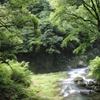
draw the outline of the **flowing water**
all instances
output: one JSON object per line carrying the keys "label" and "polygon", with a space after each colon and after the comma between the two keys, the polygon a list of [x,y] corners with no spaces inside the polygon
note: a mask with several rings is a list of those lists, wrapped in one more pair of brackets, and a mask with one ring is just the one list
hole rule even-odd
{"label": "flowing water", "polygon": [[88,67],[84,67],[86,68],[71,69],[70,71],[64,72],[68,74],[68,78],[66,80],[62,80],[64,81],[60,83],[61,91],[61,95],[63,95],[64,99],[65,100],[100,100],[100,98],[96,98],[98,94],[96,94],[93,90],[89,90],[85,88],[80,87],[82,88],[77,87],[77,86],[73,80],[75,77],[80,76],[84,79],[84,83],[85,81],[86,83],[91,80],[93,79],[86,79],[86,77],[85,77],[87,74]]}

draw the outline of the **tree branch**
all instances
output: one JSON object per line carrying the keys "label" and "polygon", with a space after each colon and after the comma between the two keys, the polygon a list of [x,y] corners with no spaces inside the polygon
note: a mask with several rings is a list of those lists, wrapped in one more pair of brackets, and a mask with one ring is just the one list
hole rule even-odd
{"label": "tree branch", "polygon": [[99,20],[99,16],[94,3],[93,0],[91,0],[94,10],[95,14],[97,18],[97,20]]}
{"label": "tree branch", "polygon": [[88,19],[84,19],[84,18],[73,13],[73,14],[67,12],[67,14],[68,14],[75,17],[75,19],[81,19],[86,22],[89,22],[94,25],[97,26],[97,24],[93,22],[93,21]]}
{"label": "tree branch", "polygon": [[100,4],[99,0],[95,0],[96,2],[97,8],[98,6],[99,14],[100,12]]}
{"label": "tree branch", "polygon": [[[88,5],[84,0],[82,0],[84,7],[87,9],[87,11],[89,11],[89,13],[96,19],[98,18],[92,13],[92,11],[89,9],[90,8],[94,11],[94,8],[91,7],[90,5]],[[89,8],[88,7],[89,7]]]}
{"label": "tree branch", "polygon": [[[95,33],[94,32],[92,29],[85,26],[84,27],[89,30],[90,30],[91,33]],[[80,23],[76,22],[78,24],[82,24],[84,23]]]}

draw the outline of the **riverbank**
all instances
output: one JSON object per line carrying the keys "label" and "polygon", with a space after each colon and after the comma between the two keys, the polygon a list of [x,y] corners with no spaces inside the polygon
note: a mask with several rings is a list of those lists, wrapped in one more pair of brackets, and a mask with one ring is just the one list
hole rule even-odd
{"label": "riverbank", "polygon": [[96,81],[90,78],[86,78],[87,75],[89,70],[89,67],[82,67],[84,68],[80,68],[72,69],[68,71],[67,70],[68,78],[60,83],[61,85],[60,84],[61,90],[61,94],[62,94],[64,98],[63,100],[100,100],[100,95],[99,88],[100,86],[98,82],[96,84]]}
{"label": "riverbank", "polygon": [[42,74],[33,75],[32,78],[32,82],[31,87],[34,91],[34,95],[35,94],[42,98],[49,100],[62,100],[63,98],[60,94],[60,88],[58,88],[56,82],[62,79],[68,78],[67,77],[66,73],[62,73],[56,72],[56,73]]}

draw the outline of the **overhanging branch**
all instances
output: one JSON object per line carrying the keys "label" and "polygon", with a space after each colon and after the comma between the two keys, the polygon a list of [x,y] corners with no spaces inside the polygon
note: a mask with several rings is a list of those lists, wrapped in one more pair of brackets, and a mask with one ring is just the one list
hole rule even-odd
{"label": "overhanging branch", "polygon": [[4,23],[1,19],[0,21],[0,25],[1,23],[0,27],[3,27],[6,28],[8,31],[13,32],[8,28],[15,25],[9,24]]}
{"label": "overhanging branch", "polygon": [[86,22],[89,22],[94,25],[96,26],[98,25],[91,20],[89,19],[84,19],[84,18],[73,13],[71,15],[70,11],[69,14],[67,11],[67,14],[75,17],[75,19],[81,19]]}
{"label": "overhanging branch", "polygon": [[[90,7],[94,11],[96,10],[85,2],[84,0],[82,0],[84,6],[87,9],[87,11],[89,11],[89,13],[96,19],[98,18],[92,13],[92,11],[89,9]],[[88,8],[89,7],[89,8]]]}

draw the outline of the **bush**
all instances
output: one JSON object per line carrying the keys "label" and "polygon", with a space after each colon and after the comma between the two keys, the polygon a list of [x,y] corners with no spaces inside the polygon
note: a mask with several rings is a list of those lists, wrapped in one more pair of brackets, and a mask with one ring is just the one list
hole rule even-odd
{"label": "bush", "polygon": [[11,68],[12,69],[11,80],[16,81],[14,82],[19,83],[25,85],[29,85],[31,81],[30,78],[31,80],[31,74],[32,74],[28,69],[28,63],[22,62],[23,63],[19,63],[16,61],[9,61],[9,63],[8,61],[9,65]]}
{"label": "bush", "polygon": [[16,61],[12,60],[7,60],[5,63],[1,62],[0,63],[0,100],[41,100],[41,98],[35,95],[37,94],[34,94],[34,89],[33,91],[30,87],[31,82],[32,72],[28,70],[28,63],[22,62],[20,63]]}
{"label": "bush", "polygon": [[92,77],[98,80],[100,80],[100,57],[97,56],[94,60],[90,60],[90,66],[89,67],[91,71],[88,76]]}

